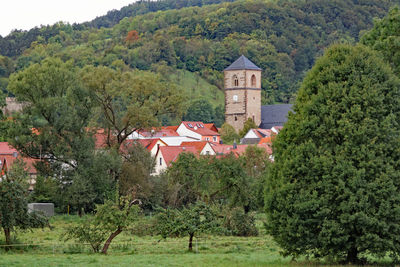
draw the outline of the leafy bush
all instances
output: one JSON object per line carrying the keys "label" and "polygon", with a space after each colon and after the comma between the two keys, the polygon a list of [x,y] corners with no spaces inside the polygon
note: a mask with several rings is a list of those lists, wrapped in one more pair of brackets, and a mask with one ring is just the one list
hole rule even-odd
{"label": "leafy bush", "polygon": [[236,236],[258,236],[258,231],[255,224],[255,218],[253,213],[245,213],[242,208],[236,207],[238,208],[234,208],[227,213],[225,217],[224,225],[228,231],[229,234]]}
{"label": "leafy bush", "polygon": [[81,224],[74,225],[67,229],[65,236],[61,240],[66,241],[71,239],[75,239],[82,243],[89,243],[94,251],[92,252],[99,253],[101,246],[108,236],[108,232],[102,228],[97,226],[98,225],[93,224],[92,220],[88,220]]}

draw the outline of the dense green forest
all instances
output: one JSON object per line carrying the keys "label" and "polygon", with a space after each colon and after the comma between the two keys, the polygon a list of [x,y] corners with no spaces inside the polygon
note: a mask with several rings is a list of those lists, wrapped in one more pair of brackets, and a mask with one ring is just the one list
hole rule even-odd
{"label": "dense green forest", "polygon": [[[294,100],[299,84],[318,56],[322,55],[324,49],[334,43],[356,43],[362,31],[372,28],[373,18],[382,18],[393,4],[400,4],[399,0],[371,0],[367,1],[349,0],[322,1],[316,0],[293,1],[283,0],[274,1],[260,0],[221,1],[214,0],[167,1],[142,1],[123,8],[119,11],[113,11],[88,23],[71,25],[62,23],[33,29],[27,32],[15,31],[4,38],[0,38],[0,88],[6,90],[8,76],[13,72],[18,71],[49,56],[58,57],[65,61],[72,60],[77,67],[88,65],[104,65],[119,69],[137,69],[157,72],[167,77],[177,73],[177,69],[193,72],[209,83],[206,87],[216,86],[222,90],[223,76],[222,70],[242,54],[246,56],[263,69],[263,103],[290,102]],[[213,106],[223,105],[223,99],[214,92],[210,92]],[[174,82],[181,86],[189,81],[175,78]],[[196,93],[188,98],[201,97]]]}

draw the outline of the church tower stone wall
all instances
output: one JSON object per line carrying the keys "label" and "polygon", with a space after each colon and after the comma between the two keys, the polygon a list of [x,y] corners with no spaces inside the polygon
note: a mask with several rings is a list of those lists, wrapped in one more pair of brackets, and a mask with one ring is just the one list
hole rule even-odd
{"label": "church tower stone wall", "polygon": [[241,57],[224,70],[225,105],[225,121],[234,127],[237,132],[243,128],[245,121],[249,118],[253,119],[256,125],[260,125],[261,121],[261,69],[245,57],[242,55]]}

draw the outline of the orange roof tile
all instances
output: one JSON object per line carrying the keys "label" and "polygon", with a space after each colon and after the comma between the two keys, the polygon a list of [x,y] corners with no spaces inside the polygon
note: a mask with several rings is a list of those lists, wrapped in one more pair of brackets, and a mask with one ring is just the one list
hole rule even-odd
{"label": "orange roof tile", "polygon": [[271,144],[273,139],[273,138],[271,135],[270,137],[266,137],[262,138],[261,139],[259,142],[259,144],[265,144],[263,143],[267,144]]}
{"label": "orange roof tile", "polygon": [[18,151],[10,145],[9,144],[8,142],[0,142],[0,155],[6,155],[11,154],[11,155],[16,152]]}
{"label": "orange roof tile", "polygon": [[181,143],[181,146],[188,147],[192,147],[196,148],[196,150],[200,153],[208,142],[206,141],[191,141],[193,142],[187,141],[185,141]]}
{"label": "orange roof tile", "polygon": [[34,163],[39,161],[40,160],[29,158],[23,157],[23,158],[19,156],[17,157],[15,157],[11,155],[5,155],[0,157],[2,169],[2,170],[6,172],[11,169],[13,165],[17,159],[22,159],[25,164],[25,170],[30,174],[36,174],[37,172],[36,168],[34,167]]}
{"label": "orange roof tile", "polygon": [[[223,155],[227,154],[232,153],[236,156],[243,155],[241,154],[245,153],[246,149],[249,145],[243,144],[238,144],[236,148],[233,147],[233,145],[221,144],[219,144],[213,143],[213,146],[212,146],[215,152],[220,155]],[[268,144],[258,144],[257,147],[258,147],[266,149],[267,153],[270,155],[272,154],[272,150]]]}
{"label": "orange roof tile", "polygon": [[204,123],[204,126],[209,129],[215,132],[219,132],[218,128],[216,127],[214,123]]}
{"label": "orange roof tile", "polygon": [[197,151],[195,147],[177,146],[162,146],[164,147],[160,147],[160,152],[162,155],[168,167],[172,162],[176,161],[180,153],[190,153],[197,154]]}

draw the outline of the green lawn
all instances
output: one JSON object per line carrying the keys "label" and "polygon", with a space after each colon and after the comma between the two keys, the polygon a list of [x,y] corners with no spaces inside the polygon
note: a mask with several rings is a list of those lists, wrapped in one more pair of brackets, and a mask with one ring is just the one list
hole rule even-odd
{"label": "green lawn", "polygon": [[[297,263],[291,262],[289,258],[282,257],[279,253],[279,247],[275,244],[270,236],[266,235],[262,227],[262,216],[258,216],[257,225],[261,234],[257,237],[202,236],[195,241],[193,254],[187,251],[187,238],[161,240],[156,236],[137,236],[134,229],[122,233],[114,239],[106,256],[92,253],[88,244],[76,244],[72,241],[64,242],[60,240],[66,227],[71,224],[75,224],[83,219],[76,216],[56,216],[51,219],[52,228],[38,229],[18,234],[18,246],[9,252],[0,248],[0,266],[27,266],[31,267],[38,266],[317,266],[317,263],[303,262]],[[4,237],[0,236],[0,243],[4,245]]]}
{"label": "green lawn", "polygon": [[188,71],[180,70],[176,70],[170,77],[173,82],[178,85],[176,86],[184,91],[185,91],[190,100],[198,99],[203,98],[208,100],[214,108],[219,105],[223,106],[225,99],[224,93],[215,86],[209,83],[198,75],[194,73]]}

